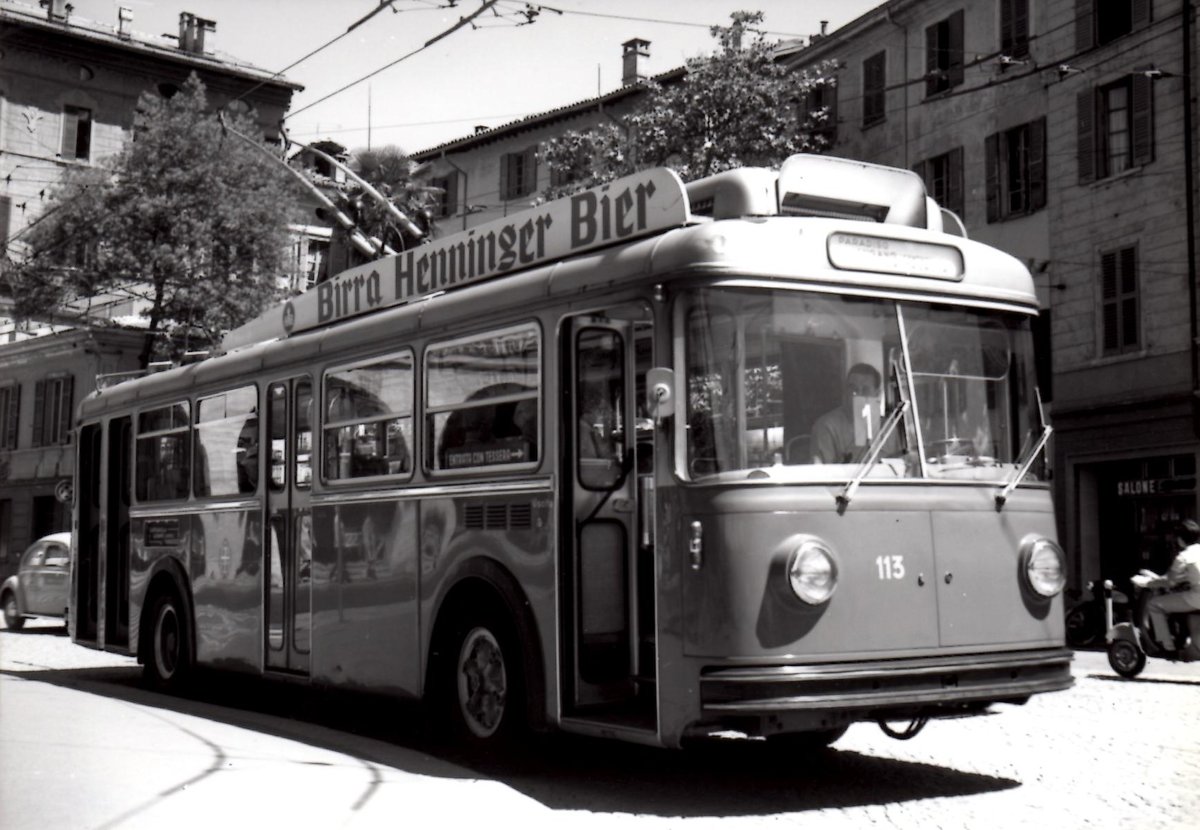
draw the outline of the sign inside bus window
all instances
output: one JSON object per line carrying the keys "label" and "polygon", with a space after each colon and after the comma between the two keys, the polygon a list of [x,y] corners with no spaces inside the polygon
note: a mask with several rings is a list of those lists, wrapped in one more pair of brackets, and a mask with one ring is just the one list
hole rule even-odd
{"label": "sign inside bus window", "polygon": [[838,269],[874,272],[952,280],[959,280],[963,277],[964,267],[962,253],[956,247],[909,240],[837,232],[828,238],[828,252],[831,263]]}
{"label": "sign inside bus window", "polygon": [[688,204],[682,183],[673,171],[657,167],[508,217],[504,217],[399,254],[349,269],[286,304],[279,319],[284,333],[296,332],[478,282],[615,243],[627,241],[687,223],[689,219]]}

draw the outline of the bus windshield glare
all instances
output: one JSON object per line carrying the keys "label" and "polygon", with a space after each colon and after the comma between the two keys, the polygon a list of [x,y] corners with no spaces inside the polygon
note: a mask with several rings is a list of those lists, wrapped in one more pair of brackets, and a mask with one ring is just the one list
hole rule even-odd
{"label": "bus windshield glare", "polygon": [[[1017,313],[929,303],[798,291],[716,287],[699,290],[683,305],[686,323],[686,410],[683,424],[688,476],[698,480],[761,479],[807,481],[845,481],[855,476],[874,443],[882,443],[866,479],[931,479],[1004,482],[1022,461],[1022,454],[1038,440],[1042,426],[1036,389],[1030,316]],[[909,404],[892,434],[879,438],[880,428],[901,400]],[[1026,480],[1044,479],[1043,461],[1037,460]]]}

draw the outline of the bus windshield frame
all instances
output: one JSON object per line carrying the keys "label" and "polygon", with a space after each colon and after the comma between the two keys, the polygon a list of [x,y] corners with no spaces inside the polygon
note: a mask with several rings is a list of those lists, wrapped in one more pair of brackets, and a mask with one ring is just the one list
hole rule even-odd
{"label": "bus windshield frame", "polygon": [[[867,482],[939,481],[1003,484],[1011,479],[1043,431],[1036,381],[1031,313],[935,300],[724,283],[687,290],[676,305],[678,365],[683,367],[681,410],[675,442],[683,479],[698,483],[744,481],[848,483],[860,474]],[[902,401],[907,408],[880,447],[872,447],[881,427]],[[1045,459],[1039,459],[1024,476],[1024,482],[1046,481]],[[872,450],[876,457],[866,470],[860,469]]]}

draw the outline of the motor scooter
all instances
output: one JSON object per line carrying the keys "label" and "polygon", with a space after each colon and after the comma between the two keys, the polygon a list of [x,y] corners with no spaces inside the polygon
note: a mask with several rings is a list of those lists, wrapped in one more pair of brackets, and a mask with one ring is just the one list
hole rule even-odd
{"label": "motor scooter", "polygon": [[[1127,593],[1113,587],[1110,580],[1108,592],[1111,601],[1106,604],[1104,584],[1100,579],[1087,582],[1086,589],[1091,596],[1085,599],[1080,589],[1069,589],[1064,593],[1074,602],[1065,615],[1066,642],[1073,649],[1087,648],[1105,642],[1106,633],[1113,627],[1114,621],[1127,621],[1131,619],[1129,597]],[[1106,612],[1109,603],[1112,607],[1111,615]]]}
{"label": "motor scooter", "polygon": [[1148,656],[1177,662],[1189,662],[1200,659],[1200,643],[1194,644],[1189,637],[1189,619],[1200,615],[1200,611],[1168,615],[1174,642],[1164,644],[1156,640],[1147,613],[1147,604],[1156,592],[1139,584],[1139,579],[1135,577],[1132,584],[1132,612],[1129,621],[1114,623],[1112,580],[1105,580],[1103,584],[1107,632],[1106,637],[1108,662],[1115,672],[1123,677],[1134,678],[1144,670]]}

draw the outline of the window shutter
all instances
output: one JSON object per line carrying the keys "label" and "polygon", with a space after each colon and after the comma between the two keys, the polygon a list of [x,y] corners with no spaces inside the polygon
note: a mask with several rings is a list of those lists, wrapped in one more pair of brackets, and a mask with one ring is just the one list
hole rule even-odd
{"label": "window shutter", "polygon": [[1154,153],[1153,126],[1153,81],[1141,73],[1131,77],[1131,126],[1132,162],[1136,167],[1153,162]]}
{"label": "window shutter", "polygon": [[501,200],[507,200],[511,198],[510,191],[510,170],[512,163],[513,154],[503,154],[500,158],[500,174],[499,193]]}
{"label": "window shutter", "polygon": [[4,242],[8,240],[11,214],[12,201],[9,196],[0,196],[0,242]]}
{"label": "window shutter", "polygon": [[1115,253],[1106,253],[1101,256],[1102,333],[1103,352],[1110,352],[1119,348],[1119,327],[1117,295],[1117,258]]}
{"label": "window shutter", "polygon": [[936,24],[926,28],[925,32],[926,48],[926,96],[933,96],[938,90],[938,28]]}
{"label": "window shutter", "polygon": [[1077,166],[1079,184],[1085,184],[1094,181],[1096,177],[1096,157],[1095,134],[1096,120],[1095,91],[1089,88],[1077,94]]}
{"label": "window shutter", "polygon": [[1081,52],[1091,49],[1095,44],[1094,15],[1094,0],[1075,0],[1075,39],[1076,51]]}
{"label": "window shutter", "polygon": [[1047,200],[1046,149],[1046,118],[1042,117],[1029,124],[1029,150],[1028,165],[1030,210],[1035,211],[1045,207]]}
{"label": "window shutter", "polygon": [[3,438],[3,447],[7,449],[17,449],[20,392],[22,387],[18,384],[8,387],[8,393],[5,434]]}
{"label": "window shutter", "polygon": [[1121,249],[1119,262],[1120,266],[1121,319],[1121,347],[1137,346],[1139,340],[1138,299],[1136,265],[1136,249],[1132,247]]}
{"label": "window shutter", "polygon": [[947,185],[947,203],[946,207],[965,221],[964,212],[964,153],[963,148],[959,147],[950,151],[948,158]]}
{"label": "window shutter", "polygon": [[1021,0],[1000,0],[1000,51],[1006,55],[1013,56],[1014,34],[1013,27],[1014,5]]}
{"label": "window shutter", "polygon": [[1135,31],[1150,24],[1152,17],[1152,5],[1151,0],[1132,0],[1131,5],[1131,28]]}
{"label": "window shutter", "polygon": [[522,170],[521,194],[524,195],[532,193],[536,190],[537,184],[537,155],[538,145],[535,144],[527,149],[524,154],[525,158]]}
{"label": "window shutter", "polygon": [[73,423],[73,375],[63,378],[60,386],[61,394],[60,421],[57,436],[58,442],[63,444],[70,443]]}
{"label": "window shutter", "polygon": [[453,216],[457,214],[458,210],[458,204],[457,200],[459,183],[459,176],[458,171],[451,171],[445,179],[445,192],[443,198],[444,216]]}
{"label": "window shutter", "polygon": [[1007,29],[1008,35],[1007,43],[1003,47],[1011,57],[1021,58],[1029,55],[1029,0],[1010,0],[1002,5],[1002,16],[1006,11],[1011,19]]}
{"label": "window shutter", "polygon": [[986,222],[992,223],[1000,220],[1000,191],[999,162],[1000,134],[991,134],[985,140],[986,209]]}
{"label": "window shutter", "polygon": [[948,68],[949,86],[953,87],[962,84],[964,80],[964,10],[958,10],[951,15],[948,20],[949,25],[948,52]]}
{"label": "window shutter", "polygon": [[80,127],[78,115],[73,110],[65,110],[63,114],[62,142],[60,149],[60,156],[66,160],[74,160],[76,156],[76,144]]}
{"label": "window shutter", "polygon": [[32,446],[39,447],[43,445],[43,417],[45,401],[45,390],[46,382],[43,380],[38,380],[35,385],[34,410],[32,428]]}

